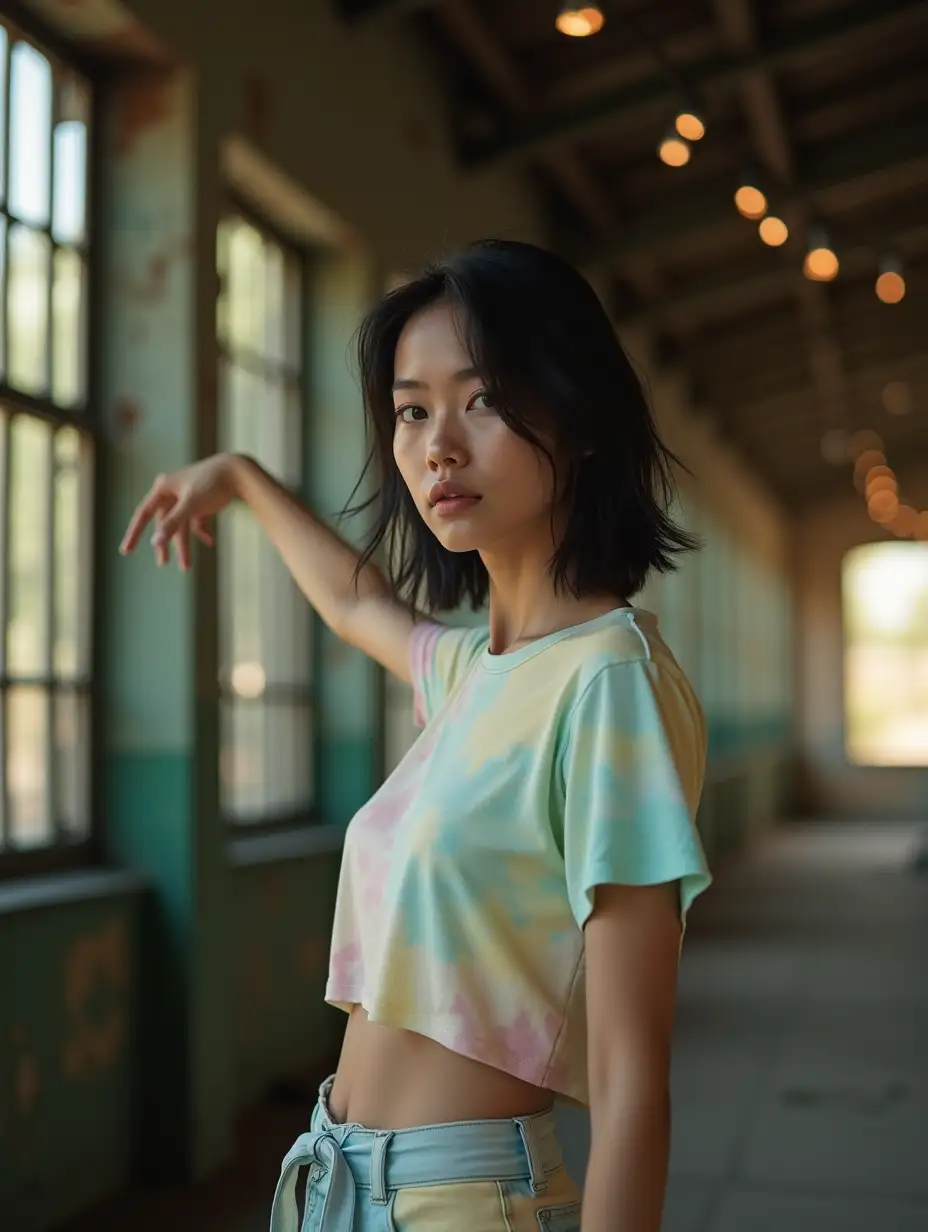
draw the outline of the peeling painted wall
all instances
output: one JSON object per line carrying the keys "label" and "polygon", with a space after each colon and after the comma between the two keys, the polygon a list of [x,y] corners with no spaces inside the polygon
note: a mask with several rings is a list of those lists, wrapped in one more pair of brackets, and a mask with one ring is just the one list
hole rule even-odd
{"label": "peeling painted wall", "polygon": [[137,1009],[139,976],[137,950],[141,902],[132,897],[97,902],[87,901],[0,914],[0,1225],[6,1232],[45,1227],[103,1196],[121,1181],[131,1167],[134,1124],[138,1114],[136,1078],[139,1061]]}

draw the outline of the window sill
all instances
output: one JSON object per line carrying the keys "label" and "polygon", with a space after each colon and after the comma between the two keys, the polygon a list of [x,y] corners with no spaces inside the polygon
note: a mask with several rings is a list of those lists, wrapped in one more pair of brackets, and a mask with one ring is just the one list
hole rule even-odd
{"label": "window sill", "polygon": [[145,893],[149,887],[145,879],[134,872],[101,869],[76,871],[43,876],[26,877],[21,880],[0,882],[0,915],[19,913],[85,901],[91,901]]}
{"label": "window sill", "polygon": [[345,827],[340,825],[322,825],[318,824],[264,834],[251,834],[234,837],[229,843],[230,863],[237,868],[292,860],[341,850],[344,842]]}

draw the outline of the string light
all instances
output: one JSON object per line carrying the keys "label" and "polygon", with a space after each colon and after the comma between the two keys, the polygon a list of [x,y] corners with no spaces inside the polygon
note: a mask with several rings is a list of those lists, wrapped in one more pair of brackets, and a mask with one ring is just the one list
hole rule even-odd
{"label": "string light", "polygon": [[885,304],[897,304],[904,298],[906,291],[906,285],[902,271],[901,262],[893,256],[887,256],[880,261],[880,269],[875,286],[877,297]]}
{"label": "string light", "polygon": [[594,35],[601,31],[605,23],[605,16],[598,4],[582,5],[565,4],[558,14],[555,22],[557,30],[568,37],[582,38]]}
{"label": "string light", "polygon": [[688,107],[679,112],[675,120],[675,128],[677,133],[686,140],[692,142],[699,141],[704,137],[706,130],[705,122],[695,109]]}
{"label": "string light", "polygon": [[774,247],[782,246],[788,240],[789,232],[786,223],[778,217],[773,215],[769,215],[760,221],[758,228],[759,235],[763,242],[769,246]]}
{"label": "string light", "polygon": [[810,232],[808,249],[803,266],[803,274],[811,281],[829,282],[835,279],[839,271],[839,259],[825,231],[820,228],[813,228]]}
{"label": "string light", "polygon": [[763,218],[767,211],[768,205],[767,198],[753,174],[747,174],[742,179],[734,195],[734,199],[736,207],[742,216],[752,221],[756,221]]}
{"label": "string light", "polygon": [[658,148],[659,157],[667,165],[673,167],[684,167],[691,159],[691,148],[687,141],[680,137],[674,129],[663,138]]}

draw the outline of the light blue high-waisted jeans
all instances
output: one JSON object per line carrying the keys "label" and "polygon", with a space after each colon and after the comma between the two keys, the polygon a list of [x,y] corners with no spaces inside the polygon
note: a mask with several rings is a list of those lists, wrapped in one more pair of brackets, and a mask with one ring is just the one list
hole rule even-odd
{"label": "light blue high-waisted jeans", "polygon": [[[284,1160],[271,1211],[270,1232],[580,1232],[580,1192],[565,1169],[553,1111],[514,1119],[466,1121],[391,1131],[371,1130],[357,1124],[335,1122],[327,1106],[334,1076],[322,1082],[309,1131],[298,1138]],[[300,1228],[296,1193],[298,1172],[308,1167],[303,1220]]]}

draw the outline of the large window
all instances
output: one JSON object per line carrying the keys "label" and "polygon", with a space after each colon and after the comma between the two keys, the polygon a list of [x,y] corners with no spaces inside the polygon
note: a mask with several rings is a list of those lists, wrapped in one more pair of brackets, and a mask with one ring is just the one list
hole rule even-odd
{"label": "large window", "polygon": [[88,837],[90,740],[90,622],[93,435],[88,421],[85,347],[88,255],[87,178],[90,90],[85,80],[4,22],[0,27],[0,444],[0,864],[9,868],[17,854],[73,845]]}
{"label": "large window", "polygon": [[[313,810],[312,611],[248,510],[235,506],[224,519],[219,546],[221,704],[222,708],[221,783],[223,811],[231,821],[243,825],[307,819]],[[302,307],[305,275],[301,254],[251,220],[235,213],[223,222],[218,236],[221,441],[223,449],[249,454],[296,492],[304,487],[304,404]]]}
{"label": "large window", "polygon": [[847,753],[852,761],[866,765],[928,765],[928,543],[885,543],[854,548],[844,559],[843,576],[845,640],[845,717]]}

